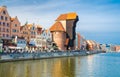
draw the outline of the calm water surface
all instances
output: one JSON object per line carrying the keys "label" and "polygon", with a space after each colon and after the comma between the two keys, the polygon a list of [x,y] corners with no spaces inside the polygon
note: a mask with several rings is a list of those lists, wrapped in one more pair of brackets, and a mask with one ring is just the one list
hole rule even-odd
{"label": "calm water surface", "polygon": [[120,77],[120,53],[104,53],[100,54],[92,55],[89,56],[73,57],[58,58],[48,59],[37,60],[29,61],[10,62],[8,63],[0,63],[0,77]]}

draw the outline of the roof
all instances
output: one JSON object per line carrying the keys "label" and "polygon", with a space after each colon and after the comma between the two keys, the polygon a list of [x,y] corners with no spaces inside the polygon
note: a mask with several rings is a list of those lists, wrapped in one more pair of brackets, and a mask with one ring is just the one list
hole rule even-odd
{"label": "roof", "polygon": [[0,6],[0,13],[3,9],[2,6],[1,8]]}
{"label": "roof", "polygon": [[4,7],[0,7],[0,12],[3,12],[1,11],[5,8]]}
{"label": "roof", "polygon": [[29,29],[34,25],[32,24],[28,24],[26,25],[28,28]]}
{"label": "roof", "polygon": [[14,21],[16,19],[14,18],[10,18],[11,21]]}
{"label": "roof", "polygon": [[0,11],[1,13],[4,9],[5,11],[6,6],[0,6]]}
{"label": "roof", "polygon": [[56,21],[63,20],[67,20],[76,19],[77,18],[77,14],[74,12],[70,12],[72,13],[62,14],[56,19]]}
{"label": "roof", "polygon": [[50,31],[65,31],[61,23],[60,22],[56,22],[55,24],[51,26]]}

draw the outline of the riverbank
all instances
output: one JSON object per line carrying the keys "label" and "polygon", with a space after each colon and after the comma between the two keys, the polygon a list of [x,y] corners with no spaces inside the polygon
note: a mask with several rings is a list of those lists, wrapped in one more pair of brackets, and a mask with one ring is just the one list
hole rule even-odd
{"label": "riverbank", "polygon": [[57,51],[55,52],[38,52],[34,53],[36,52],[32,53],[16,53],[2,54],[0,56],[0,63],[5,62],[17,61],[30,60],[42,59],[51,58],[65,57],[76,56],[83,56],[95,54],[100,53],[102,53],[102,51],[69,51],[65,52]]}

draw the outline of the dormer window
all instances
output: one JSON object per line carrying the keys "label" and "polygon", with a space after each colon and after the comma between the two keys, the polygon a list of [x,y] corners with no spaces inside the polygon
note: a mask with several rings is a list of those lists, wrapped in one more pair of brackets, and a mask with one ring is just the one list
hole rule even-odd
{"label": "dormer window", "polygon": [[3,14],[6,14],[6,11],[3,11]]}

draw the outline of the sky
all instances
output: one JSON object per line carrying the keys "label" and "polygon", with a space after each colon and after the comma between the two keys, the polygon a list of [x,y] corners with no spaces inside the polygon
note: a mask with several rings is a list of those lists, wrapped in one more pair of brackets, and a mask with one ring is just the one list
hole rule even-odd
{"label": "sky", "polygon": [[17,16],[22,25],[26,23],[26,22],[31,23],[39,24],[45,28],[50,28],[54,23],[56,18],[61,14],[72,12],[76,12],[78,14],[79,18],[79,20],[77,24],[76,31],[78,32],[87,39],[92,40],[93,40],[99,43],[114,44],[119,44],[120,46],[120,0],[0,0],[0,6],[6,5],[10,16],[14,17]]}

